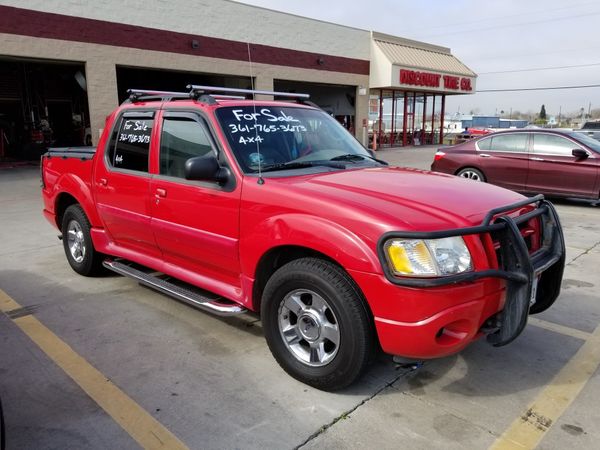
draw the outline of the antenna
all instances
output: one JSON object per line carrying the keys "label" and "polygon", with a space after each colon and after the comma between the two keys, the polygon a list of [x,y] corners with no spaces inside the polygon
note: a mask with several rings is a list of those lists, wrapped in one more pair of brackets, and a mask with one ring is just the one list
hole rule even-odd
{"label": "antenna", "polygon": [[[253,110],[255,138],[258,138],[257,116],[256,111],[256,101],[254,91],[254,79],[253,75],[251,55],[250,44],[248,39],[247,45],[250,75],[251,87],[253,92],[252,96],[252,100]],[[262,156],[260,152],[260,144],[258,140],[259,139],[255,139],[257,153],[258,155],[258,179],[257,183],[260,185],[264,185],[264,180],[262,177]]]}

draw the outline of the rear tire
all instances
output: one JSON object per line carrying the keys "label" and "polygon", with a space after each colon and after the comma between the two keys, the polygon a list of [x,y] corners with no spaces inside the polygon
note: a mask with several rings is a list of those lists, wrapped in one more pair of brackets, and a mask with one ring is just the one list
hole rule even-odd
{"label": "rear tire", "polygon": [[68,207],[65,212],[62,221],[62,229],[63,245],[68,262],[74,271],[84,276],[93,276],[102,272],[102,265],[103,255],[94,249],[90,233],[91,226],[85,213],[79,204],[75,204]]}
{"label": "rear tire", "polygon": [[263,328],[268,345],[275,359],[288,374],[300,381],[316,388],[329,391],[341,389],[351,384],[362,375],[372,355],[374,345],[374,332],[371,318],[361,293],[350,277],[341,268],[330,262],[315,258],[302,258],[291,262],[278,269],[268,281],[263,294],[261,308]]}
{"label": "rear tire", "polygon": [[456,174],[457,176],[477,181],[485,182],[487,180],[486,179],[483,173],[479,170],[475,168],[469,167],[459,170]]}

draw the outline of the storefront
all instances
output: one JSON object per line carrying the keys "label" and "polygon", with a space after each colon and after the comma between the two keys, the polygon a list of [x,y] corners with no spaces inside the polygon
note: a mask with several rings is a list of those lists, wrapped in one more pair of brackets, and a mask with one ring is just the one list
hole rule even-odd
{"label": "storefront", "polygon": [[443,132],[446,95],[474,94],[476,85],[476,74],[450,53],[450,49],[372,32],[372,47],[368,133],[370,146],[374,148],[397,146],[439,144],[443,142]]}
{"label": "storefront", "polygon": [[[0,13],[4,19],[0,25],[0,158],[35,159],[50,146],[92,144],[97,143],[107,115],[124,99],[128,88],[180,91],[188,84],[197,84],[309,93],[312,101],[334,117],[366,145],[369,141],[386,146],[439,142],[442,138],[440,132],[446,95],[474,93],[476,76],[445,48],[224,0],[206,2],[201,11],[190,10],[187,0],[149,1],[142,15],[136,5],[113,0],[92,4],[59,0],[48,3],[38,2],[24,7],[21,0],[9,0],[0,5]],[[201,17],[211,17],[198,28]],[[173,11],[192,11],[188,14],[173,14]]]}

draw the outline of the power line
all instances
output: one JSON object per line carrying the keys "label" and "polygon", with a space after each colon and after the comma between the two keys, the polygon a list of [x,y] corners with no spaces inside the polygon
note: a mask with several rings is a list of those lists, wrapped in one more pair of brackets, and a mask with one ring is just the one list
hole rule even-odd
{"label": "power line", "polygon": [[[538,10],[529,12],[527,11],[523,11],[517,14],[505,15],[500,15],[477,18],[474,19],[477,23],[485,21],[507,19],[515,17],[522,17],[531,14],[542,14],[559,11],[567,9],[572,10],[576,7],[580,7],[590,5],[598,5],[597,0],[592,2],[587,2],[574,4],[570,4],[569,6],[557,8],[547,9],[543,11]],[[462,23],[454,25],[450,25],[446,24],[433,26],[429,26],[428,29],[433,29],[442,28],[446,29],[449,27],[462,27],[465,25]],[[422,31],[422,28],[414,28],[412,29],[403,29],[402,33],[408,33],[416,31]]]}
{"label": "power line", "polygon": [[549,70],[553,70],[571,68],[587,67],[600,65],[600,63],[590,63],[588,64],[574,65],[558,66],[554,66],[535,68],[524,69],[512,70],[501,71],[483,72],[478,73],[478,75],[499,74],[510,73],[525,72],[536,71]]}
{"label": "power line", "polygon": [[477,90],[476,93],[495,92],[508,92],[529,91],[552,90],[584,89],[585,88],[596,88],[600,87],[600,84],[595,84],[591,85],[580,85],[570,86],[548,87],[521,88],[507,89],[497,89]]}
{"label": "power line", "polygon": [[588,52],[591,50],[599,50],[600,47],[596,46],[592,47],[579,46],[581,47],[565,49],[546,51],[536,51],[524,53],[515,53],[513,52],[509,53],[497,54],[497,53],[487,56],[482,56],[476,55],[468,57],[462,56],[464,57],[461,59],[468,60],[466,59],[479,61],[492,59],[497,60],[501,58],[514,57],[520,57],[535,56],[555,54],[565,53],[582,52]]}
{"label": "power line", "polygon": [[517,27],[526,25],[539,24],[558,21],[562,21],[570,19],[595,16],[600,15],[600,12],[588,12],[590,13],[568,16],[564,16],[556,18],[541,20],[502,25],[492,26],[481,28],[470,29],[446,33],[429,35],[419,36],[419,39],[434,37],[442,37],[451,35],[469,33],[477,31],[488,31],[494,29]]}

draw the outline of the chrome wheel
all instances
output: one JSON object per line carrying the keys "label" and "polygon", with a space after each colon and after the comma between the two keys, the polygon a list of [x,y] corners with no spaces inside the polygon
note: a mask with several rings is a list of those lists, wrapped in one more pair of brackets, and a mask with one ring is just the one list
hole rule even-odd
{"label": "chrome wheel", "polygon": [[458,176],[476,181],[484,181],[482,174],[478,171],[474,169],[464,169],[457,174]]}
{"label": "chrome wheel", "polygon": [[313,290],[298,289],[287,294],[279,306],[278,318],[279,330],[285,345],[296,359],[309,366],[318,367],[326,365],[334,358],[338,351],[340,342],[340,333],[337,319],[327,301]]}
{"label": "chrome wheel", "polygon": [[76,220],[72,220],[68,223],[67,230],[67,235],[66,237],[69,250],[72,257],[75,262],[80,263],[84,260],[86,254],[86,250],[85,239],[83,231],[80,224]]}

